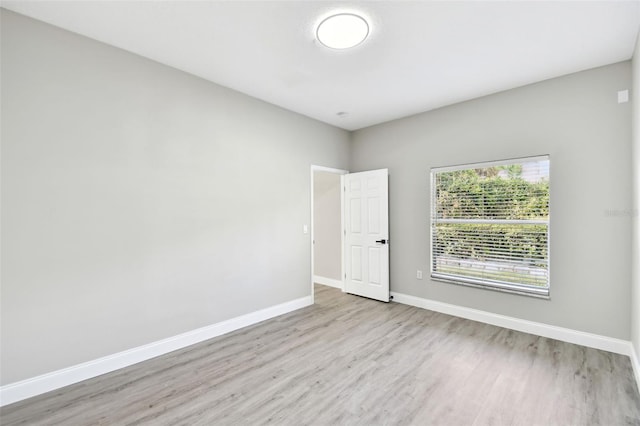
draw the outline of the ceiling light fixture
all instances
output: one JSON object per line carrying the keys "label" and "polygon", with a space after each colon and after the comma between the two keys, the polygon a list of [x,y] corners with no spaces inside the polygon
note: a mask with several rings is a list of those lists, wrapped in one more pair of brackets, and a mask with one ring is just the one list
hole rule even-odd
{"label": "ceiling light fixture", "polygon": [[316,32],[317,39],[325,46],[334,49],[345,49],[357,46],[365,40],[369,33],[369,23],[362,17],[352,13],[339,13],[331,16],[323,20],[318,26]]}

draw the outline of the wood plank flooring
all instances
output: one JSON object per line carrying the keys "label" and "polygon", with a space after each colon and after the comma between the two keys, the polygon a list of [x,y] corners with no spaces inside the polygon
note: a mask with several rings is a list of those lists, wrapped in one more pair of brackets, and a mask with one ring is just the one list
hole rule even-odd
{"label": "wood plank flooring", "polygon": [[628,357],[526,334],[395,303],[386,304],[342,293],[336,289],[317,285],[315,305],[136,365],[0,409],[0,421],[6,425],[405,425],[640,425],[640,398]]}

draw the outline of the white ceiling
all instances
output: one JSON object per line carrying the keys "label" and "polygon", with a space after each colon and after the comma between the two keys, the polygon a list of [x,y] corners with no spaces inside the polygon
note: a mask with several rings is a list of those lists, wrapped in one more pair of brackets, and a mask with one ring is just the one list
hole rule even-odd
{"label": "white ceiling", "polygon": [[[366,1],[114,1],[2,0],[3,7],[138,54],[288,109],[345,129],[352,130],[546,79],[631,58],[640,22],[640,1]],[[316,23],[336,11],[359,12],[371,22],[370,36],[364,43],[348,51],[335,51],[322,46],[314,37]]]}

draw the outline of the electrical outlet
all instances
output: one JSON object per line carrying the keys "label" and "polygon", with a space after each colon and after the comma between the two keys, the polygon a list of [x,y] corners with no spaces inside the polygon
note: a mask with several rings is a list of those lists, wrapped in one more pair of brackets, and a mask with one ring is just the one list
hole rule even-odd
{"label": "electrical outlet", "polygon": [[423,278],[423,274],[421,270],[417,270],[417,274],[416,275],[417,279],[421,279]]}

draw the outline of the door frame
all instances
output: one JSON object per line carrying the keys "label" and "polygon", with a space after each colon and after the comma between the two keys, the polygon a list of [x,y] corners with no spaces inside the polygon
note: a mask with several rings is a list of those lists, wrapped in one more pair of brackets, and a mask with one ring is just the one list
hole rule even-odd
{"label": "door frame", "polygon": [[[311,223],[310,227],[311,231],[310,245],[311,259],[311,275],[310,279],[311,293],[311,297],[312,303],[315,303],[314,294],[314,273],[315,269],[314,264],[315,253],[314,242],[315,238],[314,213],[314,172],[324,172],[333,173],[341,176],[349,173],[349,171],[341,169],[315,165],[311,165],[310,172],[310,201]],[[344,236],[344,190],[339,191],[341,195],[340,204],[341,208],[340,219],[340,247],[341,270],[340,274],[342,285],[341,290],[344,292]]]}

